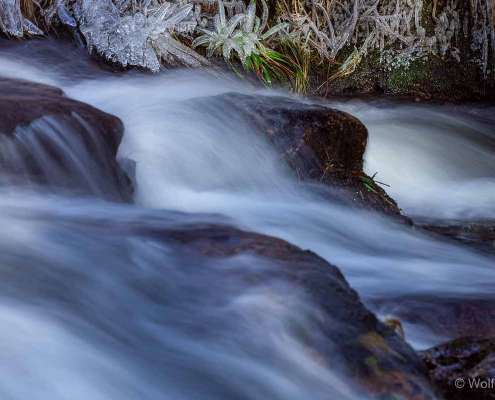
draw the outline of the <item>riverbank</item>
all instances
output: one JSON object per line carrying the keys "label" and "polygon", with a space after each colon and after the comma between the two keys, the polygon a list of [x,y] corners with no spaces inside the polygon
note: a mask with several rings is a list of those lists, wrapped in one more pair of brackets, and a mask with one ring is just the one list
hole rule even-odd
{"label": "riverbank", "polygon": [[247,2],[240,0],[225,2],[197,1],[180,3],[158,0],[127,2],[104,0],[97,2],[57,0],[40,3],[28,0],[5,3],[0,14],[0,33],[10,38],[25,39],[53,34],[70,37],[89,52],[118,68],[135,68],[156,72],[163,68],[181,66],[204,68],[222,63],[242,75],[253,75],[266,85],[283,84],[297,93],[312,94],[324,97],[338,95],[388,94],[423,100],[465,101],[470,100],[494,100],[495,86],[495,0],[475,0],[468,2],[427,0],[391,1],[345,0],[341,2],[316,1],[306,4],[298,0]]}

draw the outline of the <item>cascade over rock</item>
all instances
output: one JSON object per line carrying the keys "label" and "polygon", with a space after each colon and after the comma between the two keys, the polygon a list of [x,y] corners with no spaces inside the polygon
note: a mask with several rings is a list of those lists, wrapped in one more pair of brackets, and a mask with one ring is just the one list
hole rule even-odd
{"label": "cascade over rock", "polygon": [[[358,295],[349,285],[339,269],[312,252],[303,250],[280,239],[237,229],[226,225],[206,223],[176,225],[166,228],[134,227],[129,230],[172,247],[177,252],[187,254],[198,263],[208,265],[218,260],[230,260],[235,263],[236,257],[252,255],[254,268],[229,268],[223,271],[225,278],[238,275],[251,285],[285,282],[294,287],[295,292],[302,289],[316,306],[322,310],[322,319],[317,322],[320,333],[307,343],[308,351],[313,353],[328,367],[341,365],[368,394],[379,396],[397,396],[409,399],[434,399],[433,393],[425,376],[423,368],[414,351],[391,329],[378,320],[361,302]],[[268,271],[254,267],[258,263],[265,262],[273,266]],[[126,232],[127,226],[111,228],[116,231]]]}
{"label": "cascade over rock", "polygon": [[198,101],[205,107],[221,107],[227,111],[231,109],[242,110],[248,123],[254,125],[258,132],[272,142],[283,160],[293,169],[297,177],[303,181],[322,182],[332,188],[332,197],[348,204],[383,213],[407,221],[396,204],[379,185],[363,172],[363,157],[366,147],[368,135],[367,129],[358,119],[347,113],[321,105],[307,103],[291,98],[278,96],[248,95],[233,93],[229,93]]}
{"label": "cascade over rock", "polygon": [[124,128],[120,119],[97,109],[89,105],[69,98],[58,88],[42,84],[12,79],[0,78],[0,139],[3,144],[0,154],[0,166],[4,179],[8,176],[10,181],[43,183],[53,186],[71,187],[84,192],[100,195],[106,198],[128,200],[132,192],[128,178],[121,169],[116,159],[118,147],[122,138]]}

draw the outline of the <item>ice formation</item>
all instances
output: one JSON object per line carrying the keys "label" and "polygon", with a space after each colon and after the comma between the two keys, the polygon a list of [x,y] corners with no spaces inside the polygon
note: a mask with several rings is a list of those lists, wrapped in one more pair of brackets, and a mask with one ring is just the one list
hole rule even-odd
{"label": "ice formation", "polygon": [[123,66],[139,66],[155,71],[159,70],[161,57],[170,63],[176,60],[178,63],[195,66],[200,65],[200,57],[172,37],[173,33],[185,34],[193,32],[196,27],[192,12],[193,7],[191,3],[183,5],[166,2],[160,3],[156,1],[144,0],[137,5],[129,5],[130,1],[121,1],[115,4],[110,0],[78,0],[74,8],[74,14],[79,24],[79,28],[86,40],[88,48]]}
{"label": "ice formation", "polygon": [[43,33],[34,23],[23,16],[21,10],[20,0],[0,0],[0,31],[4,32],[6,35],[18,38],[22,37],[26,33],[30,35],[39,35]]}
{"label": "ice formation", "polygon": [[[162,58],[169,63],[198,66],[207,61],[172,36],[176,34],[192,36],[197,24],[193,9],[194,5],[190,2],[182,4],[156,0],[55,0],[48,8],[40,11],[48,27],[56,20],[72,29],[77,28],[84,37],[89,51],[95,52],[114,62],[124,66],[137,66],[158,72]],[[35,35],[44,34],[36,25],[22,16],[20,0],[0,0],[0,29],[10,36],[21,37],[25,34]]]}

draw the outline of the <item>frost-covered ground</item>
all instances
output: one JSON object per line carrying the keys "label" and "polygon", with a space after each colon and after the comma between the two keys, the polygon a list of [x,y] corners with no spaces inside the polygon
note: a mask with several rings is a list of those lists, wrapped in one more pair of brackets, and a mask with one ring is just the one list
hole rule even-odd
{"label": "frost-covered ground", "polygon": [[[156,71],[163,65],[178,64],[198,67],[207,61],[188,45],[205,31],[211,32],[204,44],[229,60],[232,48],[242,58],[246,52],[256,52],[255,40],[266,41],[261,34],[269,19],[274,25],[282,21],[287,24],[282,37],[291,39],[309,48],[325,60],[335,60],[342,49],[356,47],[345,65],[351,70],[371,49],[378,49],[385,64],[392,68],[407,65],[413,60],[432,54],[464,61],[468,58],[479,64],[485,76],[490,73],[495,51],[495,0],[446,1],[439,5],[437,0],[345,0],[341,1],[315,0],[306,4],[298,0],[271,3],[271,16],[264,0],[250,5],[259,16],[260,23],[239,35],[239,28],[244,17],[254,22],[249,10],[250,6],[242,0],[223,1],[207,0],[174,0],[170,2],[162,0],[53,0],[41,2],[13,0],[0,0],[0,30],[12,38],[39,35],[64,26],[83,38],[89,51],[97,53],[116,63],[126,66],[136,66]],[[470,38],[471,47],[469,55],[460,54],[459,41]]]}

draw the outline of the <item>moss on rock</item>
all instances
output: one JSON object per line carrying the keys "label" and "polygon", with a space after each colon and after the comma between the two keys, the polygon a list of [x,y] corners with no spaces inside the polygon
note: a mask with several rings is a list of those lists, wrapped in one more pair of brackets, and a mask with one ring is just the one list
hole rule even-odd
{"label": "moss on rock", "polygon": [[460,63],[454,60],[431,56],[414,60],[407,65],[388,69],[381,65],[379,51],[373,51],[364,58],[354,72],[348,76],[326,83],[325,73],[328,77],[328,71],[321,67],[313,73],[312,82],[313,89],[320,95],[325,96],[378,95],[383,94],[427,100],[455,101],[472,100],[495,100],[495,76],[483,77],[478,65],[471,62]]}
{"label": "moss on rock", "polygon": [[418,96],[422,98],[431,99],[459,101],[460,100],[470,100],[493,99],[495,96],[493,80],[484,80],[478,66],[472,63],[459,63],[454,60],[446,60],[433,56],[426,59],[420,59],[413,62],[407,67],[392,70],[387,76],[385,92],[392,94]]}

